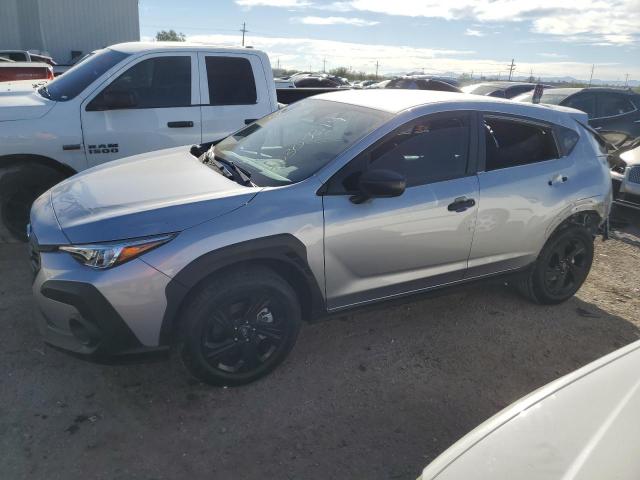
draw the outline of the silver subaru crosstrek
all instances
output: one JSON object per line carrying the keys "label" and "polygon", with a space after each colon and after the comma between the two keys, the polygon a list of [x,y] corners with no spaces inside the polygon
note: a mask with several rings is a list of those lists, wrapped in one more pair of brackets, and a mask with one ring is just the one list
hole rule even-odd
{"label": "silver subaru crosstrek", "polygon": [[35,275],[33,287],[41,329],[48,344],[96,359],[176,346],[190,373],[210,384],[237,385],[253,381],[275,368],[293,348],[302,320],[369,303],[509,273],[520,291],[537,303],[554,304],[570,298],[585,280],[593,259],[593,238],[606,222],[611,202],[611,183],[605,157],[584,113],[562,107],[548,108],[486,97],[433,91],[373,90],[329,93],[295,103],[248,126],[216,144],[159,151],[106,164],[70,178],[38,198],[31,212],[31,259]]}

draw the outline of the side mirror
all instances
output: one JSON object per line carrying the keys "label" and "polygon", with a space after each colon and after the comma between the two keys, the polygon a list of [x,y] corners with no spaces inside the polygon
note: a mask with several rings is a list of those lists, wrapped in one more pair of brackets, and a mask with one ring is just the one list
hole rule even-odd
{"label": "side mirror", "polygon": [[394,171],[382,169],[375,169],[364,172],[360,177],[358,181],[358,188],[360,193],[351,197],[350,200],[354,203],[358,204],[362,203],[370,198],[387,198],[400,196],[405,191],[406,185],[406,180],[404,176]]}
{"label": "side mirror", "polygon": [[129,91],[106,91],[94,99],[87,110],[113,110],[133,108],[137,106],[138,102],[134,93]]}

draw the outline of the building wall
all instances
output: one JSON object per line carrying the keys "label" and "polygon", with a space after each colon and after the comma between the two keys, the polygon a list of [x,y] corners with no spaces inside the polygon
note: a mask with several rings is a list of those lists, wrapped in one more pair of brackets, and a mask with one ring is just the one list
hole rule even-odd
{"label": "building wall", "polygon": [[138,41],[140,37],[139,23],[138,0],[0,0],[2,7],[0,14],[0,49],[45,50],[60,64],[70,63],[72,50],[79,51],[83,55],[92,51],[112,44],[130,41]]}

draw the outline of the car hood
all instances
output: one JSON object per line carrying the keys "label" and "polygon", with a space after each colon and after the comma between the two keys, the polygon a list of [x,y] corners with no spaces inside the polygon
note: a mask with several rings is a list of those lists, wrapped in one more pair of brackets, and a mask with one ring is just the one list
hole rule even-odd
{"label": "car hood", "polygon": [[60,227],[71,243],[100,242],[181,231],[234,210],[246,204],[259,192],[259,188],[241,186],[204,165],[188,152],[188,146],[148,153],[116,161],[88,170],[57,185],[51,191],[51,202]]}
{"label": "car hood", "polygon": [[469,433],[432,462],[422,473],[420,480],[486,479],[497,480],[519,480],[594,479],[601,478],[627,480],[637,479],[640,471],[640,456],[638,452],[637,434],[640,421],[640,379],[638,375],[640,364],[640,341],[631,344],[553,382],[511,405]]}
{"label": "car hood", "polygon": [[45,115],[57,102],[42,97],[33,87],[33,81],[29,82],[7,82],[13,86],[1,85],[0,90],[0,121],[25,120],[37,119]]}

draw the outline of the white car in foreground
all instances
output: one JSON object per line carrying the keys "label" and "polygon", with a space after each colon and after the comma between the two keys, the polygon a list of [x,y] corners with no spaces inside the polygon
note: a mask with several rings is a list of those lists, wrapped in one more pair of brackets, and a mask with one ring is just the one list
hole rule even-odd
{"label": "white car in foreground", "polygon": [[545,386],[508,407],[466,435],[427,466],[418,480],[625,480],[640,480],[640,340],[600,359]]}

